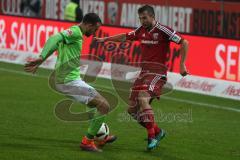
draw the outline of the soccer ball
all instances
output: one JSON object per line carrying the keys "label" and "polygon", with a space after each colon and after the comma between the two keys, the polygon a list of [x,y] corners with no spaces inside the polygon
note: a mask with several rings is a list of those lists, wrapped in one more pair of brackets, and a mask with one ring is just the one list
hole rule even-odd
{"label": "soccer ball", "polygon": [[109,133],[109,128],[107,124],[106,123],[102,123],[102,125],[97,133],[95,137],[96,140],[100,141],[104,140],[108,137]]}

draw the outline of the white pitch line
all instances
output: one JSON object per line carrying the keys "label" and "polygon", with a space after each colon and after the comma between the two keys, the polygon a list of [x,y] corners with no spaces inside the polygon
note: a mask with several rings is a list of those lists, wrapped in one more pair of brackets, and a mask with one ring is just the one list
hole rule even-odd
{"label": "white pitch line", "polygon": [[184,99],[175,98],[173,97],[164,96],[162,97],[161,98],[169,100],[172,100],[178,102],[186,103],[196,105],[208,107],[213,108],[226,110],[230,111],[239,112],[240,114],[240,109],[233,108],[231,107],[221,106],[213,104],[211,104],[200,102],[193,101]]}
{"label": "white pitch line", "polygon": [[24,75],[33,77],[46,78],[47,78],[47,76],[43,76],[41,75],[28,73],[21,71],[14,70],[2,68],[0,68],[0,71],[3,71],[13,73]]}
{"label": "white pitch line", "polygon": [[[190,104],[194,105],[203,106],[211,108],[220,109],[230,111],[236,112],[240,113],[240,109],[233,108],[231,107],[223,106],[212,104],[205,103],[201,102],[192,101],[190,100],[177,98],[166,96],[162,96],[161,98],[168,100],[170,100],[178,102]],[[16,73],[19,74],[33,77],[48,78],[48,76],[44,76],[36,74],[35,75],[27,73],[20,71],[13,70],[2,68],[0,68],[0,71],[8,72],[12,73]],[[99,85],[94,85],[96,86],[108,89],[112,89],[112,88]]]}

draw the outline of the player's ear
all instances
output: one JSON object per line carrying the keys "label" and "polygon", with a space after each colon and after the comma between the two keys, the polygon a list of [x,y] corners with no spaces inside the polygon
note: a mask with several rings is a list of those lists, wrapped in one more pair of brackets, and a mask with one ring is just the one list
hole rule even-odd
{"label": "player's ear", "polygon": [[88,23],[85,25],[89,28],[93,27],[93,24],[89,23]]}
{"label": "player's ear", "polygon": [[98,21],[96,25],[99,26],[101,26],[103,24],[99,22]]}

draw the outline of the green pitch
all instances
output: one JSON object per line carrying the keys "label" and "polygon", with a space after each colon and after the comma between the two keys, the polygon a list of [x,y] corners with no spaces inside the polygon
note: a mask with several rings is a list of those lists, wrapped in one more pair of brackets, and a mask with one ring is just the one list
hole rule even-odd
{"label": "green pitch", "polygon": [[[61,160],[91,160],[95,159],[100,160],[110,159],[119,160],[214,160],[240,160],[240,103],[237,101],[183,92],[175,91],[167,95],[162,97],[161,101],[153,101],[153,107],[157,114],[156,117],[159,125],[167,131],[167,137],[161,142],[160,147],[151,152],[145,152],[146,143],[145,139],[146,131],[135,122],[128,117],[126,113],[126,104],[120,99],[116,109],[109,114],[106,123],[109,125],[111,133],[118,135],[118,141],[112,144],[105,146],[103,153],[92,153],[84,152],[79,149],[79,143],[87,128],[87,122],[68,122],[59,120],[54,113],[54,105],[65,97],[49,89],[47,77],[51,71],[41,69],[36,76],[32,76],[23,72],[23,66],[4,63],[0,63],[0,160]],[[109,81],[102,79],[98,79],[93,85],[97,88],[106,91],[114,92]],[[74,104],[71,110],[75,113],[86,110],[84,106]]]}

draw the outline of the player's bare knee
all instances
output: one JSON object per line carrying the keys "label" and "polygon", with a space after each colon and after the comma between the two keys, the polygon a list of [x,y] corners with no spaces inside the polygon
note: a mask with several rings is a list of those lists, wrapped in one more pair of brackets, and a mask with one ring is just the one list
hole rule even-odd
{"label": "player's bare knee", "polygon": [[129,106],[127,110],[128,114],[131,114],[129,115],[134,114],[138,111],[137,110],[135,107],[131,106]]}
{"label": "player's bare knee", "polygon": [[106,114],[110,111],[110,107],[109,103],[105,100],[104,99],[102,106],[103,113]]}
{"label": "player's bare knee", "polygon": [[105,98],[101,97],[102,98],[99,98],[97,106],[96,106],[98,110],[101,114],[107,114],[110,110],[110,106],[108,102],[107,102]]}
{"label": "player's bare knee", "polygon": [[88,103],[88,106],[96,107],[99,113],[100,112],[102,114],[107,114],[109,112],[110,108],[110,106],[106,99],[99,94],[93,99],[93,100]]}
{"label": "player's bare knee", "polygon": [[148,93],[144,91],[140,91],[138,95],[138,99],[137,97],[138,101],[138,103],[141,110],[144,110],[146,106],[147,108],[149,106],[149,102],[151,98],[149,94]]}
{"label": "player's bare knee", "polygon": [[141,97],[139,97],[138,100],[138,104],[141,106],[147,103],[147,98]]}

